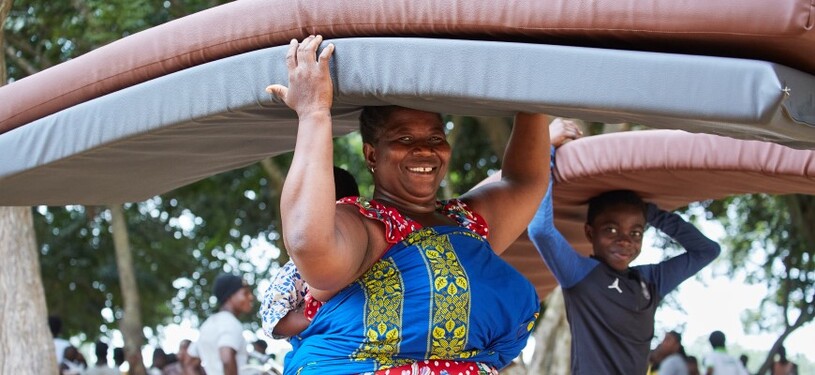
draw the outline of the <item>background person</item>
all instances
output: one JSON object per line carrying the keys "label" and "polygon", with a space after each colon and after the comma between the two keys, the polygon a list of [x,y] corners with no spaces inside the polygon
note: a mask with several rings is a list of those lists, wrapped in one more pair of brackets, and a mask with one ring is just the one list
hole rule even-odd
{"label": "background person", "polygon": [[777,351],[777,358],[775,358],[772,367],[772,375],[798,375],[798,367],[795,363],[788,360],[786,356],[786,349],[782,344]]}
{"label": "background person", "polygon": [[[247,343],[243,336],[243,327],[237,317],[252,312],[254,298],[250,288],[240,276],[229,274],[221,274],[215,280],[213,290],[219,305],[219,311],[207,319],[200,328],[200,335],[198,341],[191,345],[189,351],[189,357],[200,358],[202,365],[208,375],[236,375],[240,373],[240,367],[246,365],[248,357]],[[185,370],[189,367],[185,363]]]}
{"label": "background person", "polygon": [[706,370],[706,375],[748,375],[748,372],[737,358],[727,353],[726,346],[726,337],[724,333],[718,330],[711,333],[709,337],[709,341],[714,351],[707,354],[704,358],[703,363]]}
{"label": "background person", "polygon": [[65,349],[71,345],[69,341],[61,337],[62,325],[62,321],[60,317],[55,315],[50,315],[48,319],[49,328],[52,334],[56,357],[57,363],[58,365],[62,363],[64,355]]}
{"label": "background person", "polygon": [[85,371],[82,375],[116,375],[120,374],[119,370],[108,365],[107,358],[109,347],[107,344],[98,340],[95,343],[95,349],[96,363]]}
{"label": "background person", "polygon": [[681,342],[681,335],[675,331],[671,331],[666,333],[660,345],[660,349],[663,353],[663,357],[659,367],[659,375],[688,375],[688,368],[686,356],[684,348]]}

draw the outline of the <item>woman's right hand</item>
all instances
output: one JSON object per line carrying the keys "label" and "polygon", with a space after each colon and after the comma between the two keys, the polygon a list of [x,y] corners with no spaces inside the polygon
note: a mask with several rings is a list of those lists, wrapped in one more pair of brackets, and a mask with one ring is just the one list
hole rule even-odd
{"label": "woman's right hand", "polygon": [[329,62],[334,50],[334,45],[329,43],[318,56],[316,52],[323,40],[322,36],[318,35],[305,38],[300,44],[293,38],[286,56],[289,79],[289,87],[279,84],[274,84],[267,87],[266,91],[282,100],[287,106],[296,111],[301,119],[313,114],[323,114],[330,113],[333,97],[333,85],[329,70]]}

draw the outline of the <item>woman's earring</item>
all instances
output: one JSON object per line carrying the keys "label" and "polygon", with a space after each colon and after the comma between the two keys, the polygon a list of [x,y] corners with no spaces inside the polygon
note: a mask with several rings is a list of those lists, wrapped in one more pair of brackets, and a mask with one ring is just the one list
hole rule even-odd
{"label": "woman's earring", "polygon": [[375,172],[375,167],[371,167],[369,168],[372,174],[376,173]]}

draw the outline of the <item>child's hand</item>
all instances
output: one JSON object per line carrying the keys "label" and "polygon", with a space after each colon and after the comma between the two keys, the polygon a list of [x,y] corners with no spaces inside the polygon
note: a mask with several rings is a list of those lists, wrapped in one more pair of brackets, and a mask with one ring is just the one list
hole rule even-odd
{"label": "child's hand", "polygon": [[576,139],[581,137],[583,133],[576,121],[557,117],[550,124],[550,140],[553,147],[557,148],[568,141]]}

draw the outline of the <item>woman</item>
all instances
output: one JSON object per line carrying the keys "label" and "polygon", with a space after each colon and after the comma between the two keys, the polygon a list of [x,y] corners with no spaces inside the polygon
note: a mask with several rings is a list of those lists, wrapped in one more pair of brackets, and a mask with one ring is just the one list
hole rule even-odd
{"label": "woman", "polygon": [[316,56],[322,37],[313,35],[299,43],[293,39],[286,58],[290,86],[273,85],[266,89],[298,113],[299,127],[292,164],[283,188],[281,202],[283,235],[287,250],[317,300],[325,301],[307,329],[292,339],[293,350],[286,359],[286,373],[390,373],[448,372],[493,373],[508,364],[524,347],[540,306],[532,285],[498,256],[525,230],[545,192],[549,176],[549,136],[546,115],[518,114],[504,159],[502,180],[470,191],[456,200],[437,202],[436,194],[447,170],[451,152],[439,114],[398,107],[366,108],[361,117],[364,157],[374,177],[374,199],[348,198],[335,205],[334,194],[331,108],[333,89],[327,65],[335,47],[331,43]]}

